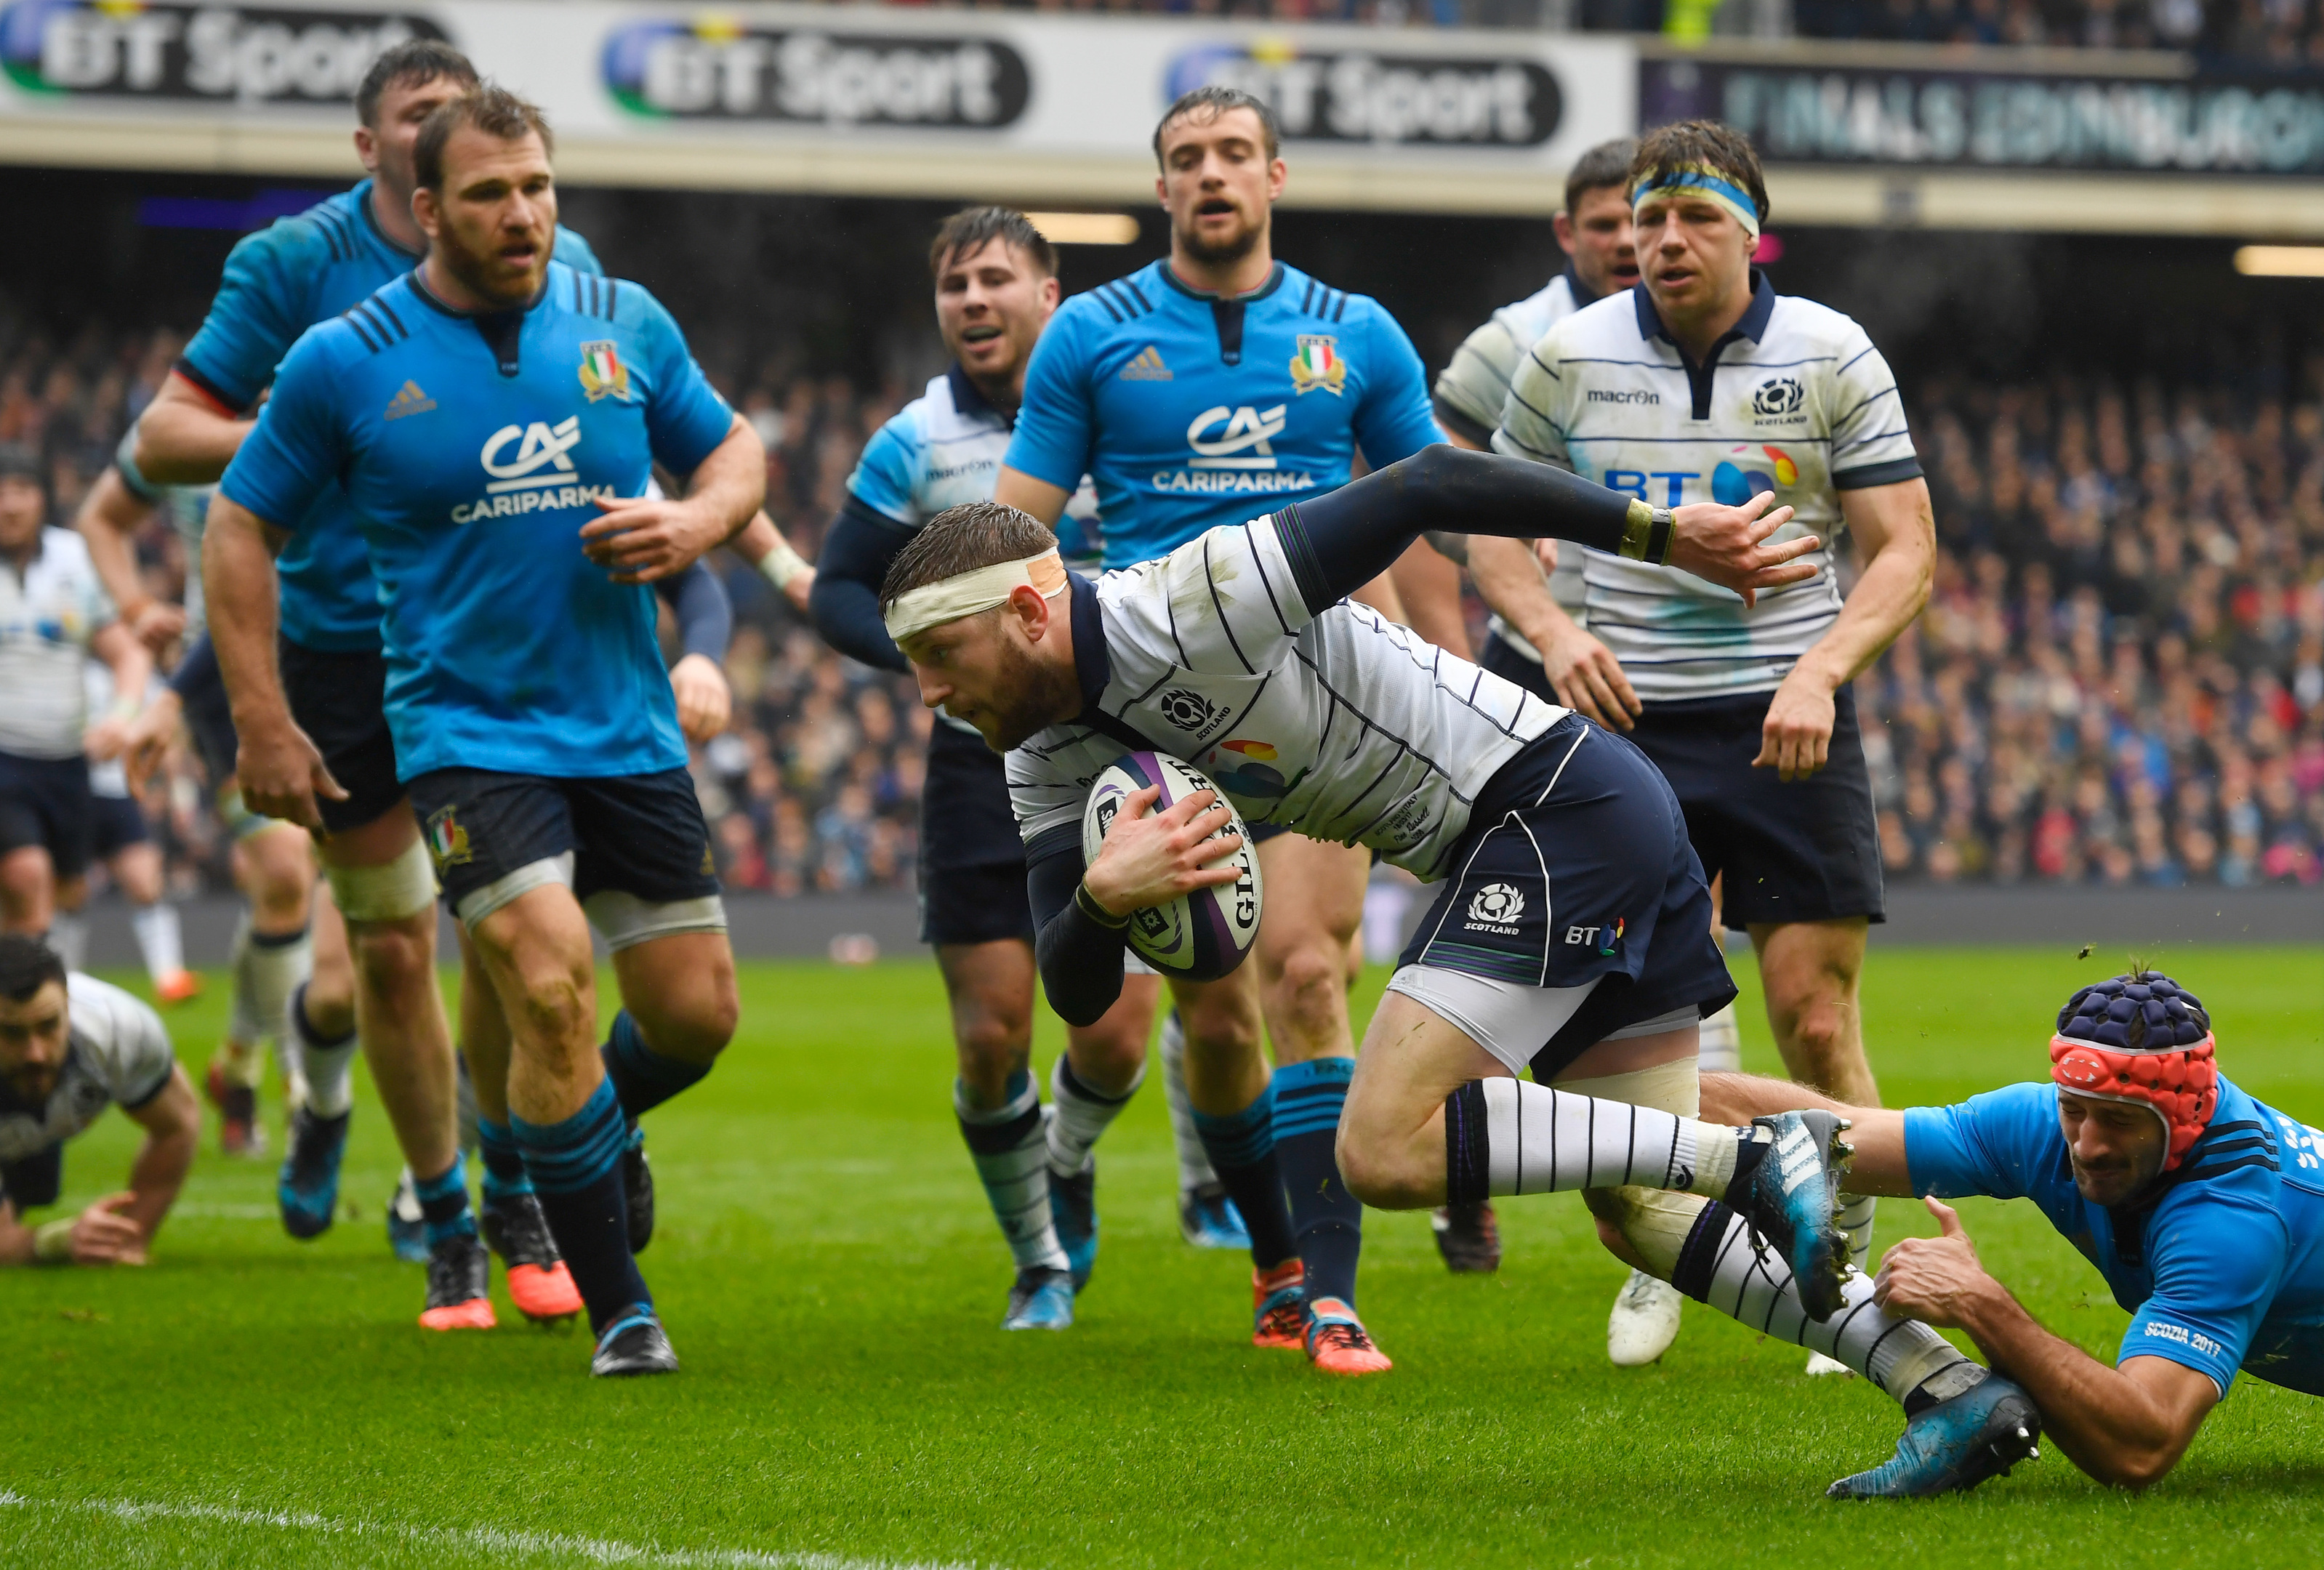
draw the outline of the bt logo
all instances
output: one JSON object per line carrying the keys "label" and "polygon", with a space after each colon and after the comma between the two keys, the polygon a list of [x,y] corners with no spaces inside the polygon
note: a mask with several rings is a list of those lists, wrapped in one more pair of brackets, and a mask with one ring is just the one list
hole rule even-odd
{"label": "bt logo", "polygon": [[[1712,499],[1727,506],[1739,506],[1760,494],[1799,484],[1799,471],[1794,460],[1780,448],[1770,446],[1753,447],[1748,444],[1730,448],[1730,457],[1715,466],[1711,479]],[[1765,468],[1742,466],[1758,461],[1763,455],[1767,463]]]}
{"label": "bt logo", "polygon": [[[1701,478],[1700,473],[1692,471],[1637,471],[1620,469],[1608,469],[1601,482],[1607,488],[1628,494],[1649,503],[1674,508],[1683,504],[1683,494],[1685,482]],[[1649,481],[1661,483],[1665,499],[1657,503],[1649,493]]]}
{"label": "bt logo", "polygon": [[[1232,409],[1221,405],[1202,411],[1187,427],[1186,439],[1190,447],[1198,456],[1189,460],[1189,467],[1198,469],[1275,469],[1278,465],[1269,442],[1285,432],[1287,406],[1279,404],[1263,411],[1247,406]],[[1223,420],[1223,430],[1214,438],[1204,434]]]}

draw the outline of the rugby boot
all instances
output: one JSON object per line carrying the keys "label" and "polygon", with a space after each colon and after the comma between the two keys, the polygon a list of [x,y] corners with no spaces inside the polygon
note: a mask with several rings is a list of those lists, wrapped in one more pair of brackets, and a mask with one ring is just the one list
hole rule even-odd
{"label": "rugby boot", "polygon": [[632,1255],[643,1253],[653,1234],[656,1216],[655,1191],[651,1171],[643,1146],[644,1136],[641,1128],[632,1123],[629,1141],[622,1155],[622,1172],[626,1202],[626,1223]]}
{"label": "rugby boot", "polygon": [[1431,1223],[1436,1244],[1448,1270],[1454,1273],[1496,1273],[1502,1258],[1496,1217],[1489,1202],[1480,1202],[1441,1206],[1432,1213]]}
{"label": "rugby boot", "polygon": [[1253,1270],[1253,1345],[1261,1348],[1304,1350],[1308,1315],[1304,1288],[1304,1264],[1295,1258],[1269,1270]]}
{"label": "rugby boot", "polygon": [[1387,1371],[1393,1367],[1391,1360],[1376,1346],[1351,1305],[1336,1298],[1324,1298],[1309,1304],[1305,1345],[1310,1362],[1321,1371],[1343,1376],[1360,1376]]}
{"label": "rugby boot", "polygon": [[1007,1312],[1001,1327],[1006,1331],[1036,1329],[1062,1330],[1072,1325],[1074,1316],[1074,1295],[1070,1271],[1033,1265],[1019,1270],[1010,1291]]}
{"label": "rugby boot", "polygon": [[2006,1475],[2016,1464],[2039,1457],[2040,1415],[2024,1389],[2005,1377],[1988,1372],[1978,1384],[1910,1418],[1893,1457],[1878,1467],[1836,1481],[1826,1492],[1833,1499],[1911,1498],[1968,1491],[1993,1475]]}
{"label": "rugby boot", "polygon": [[201,995],[203,985],[200,976],[190,970],[180,969],[163,975],[154,984],[157,1000],[167,1005],[176,1006],[191,1001]]}
{"label": "rugby boot", "polygon": [[1754,1120],[1754,1126],[1773,1133],[1752,1168],[1729,1189],[1726,1202],[1742,1214],[1757,1238],[1774,1249],[1791,1270],[1808,1314],[1821,1323],[1843,1307],[1842,1287],[1849,1253],[1848,1238],[1833,1223],[1838,1175],[1853,1151],[1839,1136],[1849,1126],[1845,1120],[1822,1111],[1790,1112]]}
{"label": "rugby boot", "polygon": [[1179,1210],[1182,1235],[1186,1242],[1197,1248],[1243,1251],[1250,1249],[1250,1236],[1240,1214],[1222,1183],[1215,1181],[1181,1191]]}
{"label": "rugby boot", "polygon": [[326,1118],[303,1104],[295,1109],[290,1120],[289,1147],[278,1174],[278,1207],[284,1228],[294,1239],[308,1240],[319,1236],[332,1225],[336,1208],[339,1171],[352,1113]]}
{"label": "rugby boot", "polygon": [[392,1251],[397,1259],[408,1263],[426,1263],[429,1256],[424,1217],[411,1172],[407,1166],[385,1207],[385,1226]]}
{"label": "rugby boot", "polygon": [[254,1087],[227,1082],[221,1062],[212,1060],[204,1079],[205,1094],[220,1113],[219,1149],[223,1155],[238,1158],[262,1157],[267,1145],[264,1129],[257,1121],[257,1094]]}
{"label": "rugby boot", "polygon": [[480,1232],[491,1251],[500,1258],[511,1299],[528,1321],[545,1325],[564,1324],[583,1311],[584,1305],[554,1241],[537,1196],[528,1192],[482,1205],[478,1217]]}
{"label": "rugby boot", "polygon": [[1076,1294],[1085,1288],[1093,1272],[1098,1248],[1098,1226],[1094,1205],[1094,1159],[1093,1155],[1081,1173],[1069,1178],[1058,1176],[1053,1168],[1049,1174],[1049,1193],[1053,1224],[1059,1243],[1067,1256],[1073,1288]]}
{"label": "rugby boot", "polygon": [[461,1233],[444,1240],[432,1250],[429,1258],[426,1306],[419,1322],[422,1327],[438,1331],[494,1328],[496,1321],[489,1297],[489,1255],[479,1238]]}
{"label": "rugby boot", "polygon": [[1658,1362],[1674,1342],[1680,1327],[1681,1295],[1674,1287],[1633,1269],[1610,1313],[1608,1329],[1608,1356],[1616,1367],[1641,1367]]}
{"label": "rugby boot", "polygon": [[632,1305],[613,1319],[597,1339],[591,1366],[592,1377],[622,1377],[677,1372],[680,1365],[656,1314],[649,1305]]}

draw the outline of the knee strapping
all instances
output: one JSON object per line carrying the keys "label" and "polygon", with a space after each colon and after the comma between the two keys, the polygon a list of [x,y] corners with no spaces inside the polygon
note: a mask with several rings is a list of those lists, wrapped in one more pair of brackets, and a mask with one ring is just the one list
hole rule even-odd
{"label": "knee strapping", "polygon": [[423,843],[415,839],[400,856],[386,864],[373,866],[343,866],[327,864],[325,871],[337,906],[346,920],[361,922],[385,922],[401,920],[427,910],[437,898],[438,887],[430,858]]}
{"label": "knee strapping", "polygon": [[1692,1118],[1700,1113],[1700,1075],[1695,1059],[1683,1058],[1622,1074],[1582,1079],[1560,1078],[1553,1083],[1556,1090],[1652,1108]]}

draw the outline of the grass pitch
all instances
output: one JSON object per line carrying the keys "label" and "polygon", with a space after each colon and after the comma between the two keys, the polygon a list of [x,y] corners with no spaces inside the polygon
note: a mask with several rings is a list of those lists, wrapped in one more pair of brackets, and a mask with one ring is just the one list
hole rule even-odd
{"label": "grass pitch", "polygon": [[[1803,1356],[1690,1303],[1677,1348],[1655,1369],[1618,1372],[1603,1361],[1604,1316],[1624,1270],[1596,1246],[1579,1200],[1561,1195],[1500,1203],[1508,1261],[1496,1278],[1448,1278],[1419,1215],[1370,1216],[1361,1307],[1397,1370],[1361,1383],[1324,1380],[1296,1355],[1248,1345],[1248,1262],[1178,1242],[1166,1112],[1150,1086],[1101,1146],[1102,1257],[1069,1334],[1000,1334],[1008,1263],[949,1117],[949,1042],[934,966],[906,962],[862,971],[768,963],[745,967],[742,1031],[713,1079],[649,1121],[661,1224],[644,1262],[687,1367],[678,1378],[613,1385],[586,1379],[586,1340],[531,1332],[504,1302],[500,1331],[438,1337],[416,1329],[422,1274],[387,1255],[380,1216],[399,1159],[364,1082],[344,1187],[357,1213],[312,1245],[290,1242],[273,1219],[272,1168],[204,1155],[148,1270],[9,1271],[0,1283],[10,1330],[0,1376],[0,1565],[816,1565],[967,1563],[993,1565],[1695,1565],[1779,1552],[1800,1563],[2312,1564],[2324,1519],[2324,1403],[2246,1380],[2215,1414],[2176,1475],[2142,1500],[2101,1492],[2054,1454],[1965,1498],[1907,1506],[1827,1504],[1823,1485],[1889,1453],[1900,1414],[1863,1382],[1806,1380]],[[2072,985],[2121,967],[2057,952],[1879,950],[1865,987],[1873,1056],[1890,1104],[1949,1098],[2041,1072],[2052,1013]],[[2324,950],[2246,948],[2174,952],[2168,966],[2213,1007],[2227,1073],[2284,1110],[2324,1122]],[[2126,1319],[2090,1270],[2026,1205],[1963,1205],[1987,1260],[2046,1323],[2108,1360]],[[119,1186],[134,1131],[114,1114],[69,1153],[69,1205]],[[224,1010],[217,982],[202,1002],[170,1016],[185,1062],[198,1072]],[[1749,1066],[1774,1067],[1748,957],[1738,960]],[[1894,1200],[1882,1212],[1882,1242],[1932,1226]],[[1049,1020],[1036,1052],[1046,1066],[1062,1034]]]}

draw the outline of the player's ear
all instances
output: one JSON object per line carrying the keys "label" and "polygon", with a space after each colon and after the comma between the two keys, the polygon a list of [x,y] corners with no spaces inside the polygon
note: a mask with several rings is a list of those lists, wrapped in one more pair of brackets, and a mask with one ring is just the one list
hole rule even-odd
{"label": "player's ear", "polygon": [[1554,234],[1561,249],[1568,254],[1572,254],[1575,247],[1575,226],[1572,216],[1569,211],[1561,210],[1553,216],[1553,226]]}
{"label": "player's ear", "polygon": [[1045,312],[1053,312],[1060,302],[1062,295],[1062,285],[1060,280],[1053,275],[1044,279],[1040,286],[1039,296]]}
{"label": "player's ear", "polygon": [[358,125],[353,134],[353,143],[360,162],[367,172],[376,173],[378,167],[377,141],[368,125]]}
{"label": "player's ear", "polygon": [[1278,156],[1270,161],[1268,171],[1268,193],[1270,202],[1280,199],[1287,184],[1287,162]]}
{"label": "player's ear", "polygon": [[1011,593],[1007,605],[1029,642],[1039,642],[1047,633],[1052,619],[1052,604],[1030,585],[1019,585]]}

